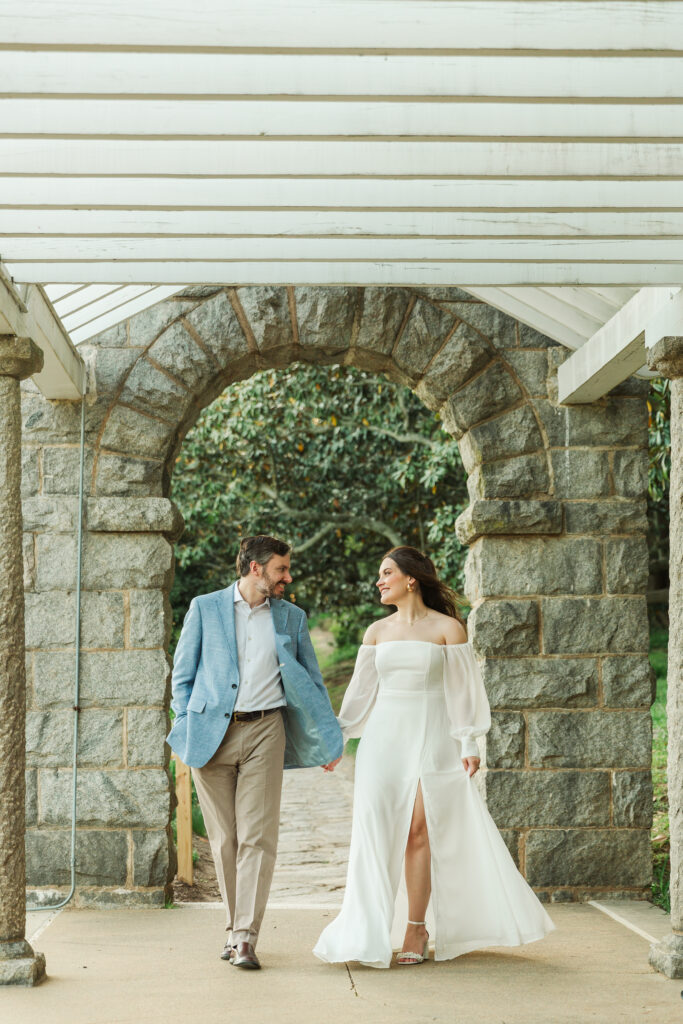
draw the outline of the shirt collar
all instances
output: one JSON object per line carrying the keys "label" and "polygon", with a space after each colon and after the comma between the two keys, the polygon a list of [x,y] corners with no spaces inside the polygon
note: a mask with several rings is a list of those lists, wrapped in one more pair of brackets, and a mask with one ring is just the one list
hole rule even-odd
{"label": "shirt collar", "polygon": [[[239,589],[239,583],[236,583],[234,589],[234,604],[242,603],[249,608],[247,603]],[[262,603],[249,610],[254,611],[265,606],[270,608],[270,601],[269,597],[265,597]]]}

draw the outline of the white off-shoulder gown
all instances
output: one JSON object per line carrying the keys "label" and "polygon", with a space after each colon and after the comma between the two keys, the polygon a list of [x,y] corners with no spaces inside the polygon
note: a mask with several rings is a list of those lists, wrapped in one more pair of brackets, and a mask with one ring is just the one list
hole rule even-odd
{"label": "white off-shoulder gown", "polygon": [[324,962],[360,961],[374,967],[389,967],[393,949],[401,948],[408,915],[403,871],[405,850],[418,784],[422,787],[431,851],[432,894],[426,920],[436,960],[449,959],[474,950],[494,946],[515,946],[539,940],[555,926],[515,865],[472,777],[463,768],[461,757],[478,755],[476,739],[490,728],[489,704],[471,644],[443,645],[420,641],[391,641],[360,648],[354,673],[346,692],[339,718],[345,739],[362,736],[356,759],[353,817],[347,881],[341,912],[321,935],[313,952]]}

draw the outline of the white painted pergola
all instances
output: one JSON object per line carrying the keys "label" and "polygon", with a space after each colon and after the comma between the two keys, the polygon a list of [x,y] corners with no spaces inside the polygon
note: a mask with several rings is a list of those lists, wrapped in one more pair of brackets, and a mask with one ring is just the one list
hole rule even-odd
{"label": "white painted pergola", "polygon": [[[457,285],[580,353],[562,367],[560,384],[563,399],[590,400],[645,365],[645,346],[680,320],[683,272],[683,4],[674,0],[352,0],[311,3],[128,1],[26,0],[0,11],[0,259],[15,285],[31,285],[29,300],[55,322],[43,337],[49,358],[38,382],[46,397],[78,397],[82,380],[67,339],[77,343],[192,283],[364,284]],[[12,330],[26,295],[5,287],[1,311]]]}
{"label": "white painted pergola", "polygon": [[48,399],[79,399],[85,375],[75,345],[190,284],[281,284],[457,286],[576,351],[559,369],[560,401],[593,401],[633,373],[644,371],[649,346],[683,331],[683,1],[666,0],[294,0],[286,4],[264,0],[87,0],[24,0],[0,9],[0,333],[33,338],[46,357],[36,383]]}

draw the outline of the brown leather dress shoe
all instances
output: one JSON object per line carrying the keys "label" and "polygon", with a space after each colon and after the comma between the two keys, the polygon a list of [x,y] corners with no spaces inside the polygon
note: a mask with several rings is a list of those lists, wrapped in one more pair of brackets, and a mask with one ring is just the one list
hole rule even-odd
{"label": "brown leather dress shoe", "polygon": [[249,942],[242,942],[237,944],[234,954],[230,959],[230,963],[234,966],[249,969],[260,969],[261,965],[253,947]]}
{"label": "brown leather dress shoe", "polygon": [[227,941],[220,955],[221,959],[226,960],[231,962],[234,957],[235,953],[235,947],[231,945],[230,941]]}

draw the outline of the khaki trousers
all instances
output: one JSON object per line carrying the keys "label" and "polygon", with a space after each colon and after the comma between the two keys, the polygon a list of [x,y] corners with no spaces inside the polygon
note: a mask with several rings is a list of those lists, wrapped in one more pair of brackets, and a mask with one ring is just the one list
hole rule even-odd
{"label": "khaki trousers", "polygon": [[232,721],[218,750],[205,766],[191,769],[209,839],[221,894],[227,913],[227,926],[233,945],[246,941],[255,946],[264,913],[271,884],[277,848],[285,742],[283,713],[273,713],[264,718],[248,722]]}

